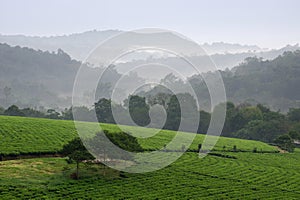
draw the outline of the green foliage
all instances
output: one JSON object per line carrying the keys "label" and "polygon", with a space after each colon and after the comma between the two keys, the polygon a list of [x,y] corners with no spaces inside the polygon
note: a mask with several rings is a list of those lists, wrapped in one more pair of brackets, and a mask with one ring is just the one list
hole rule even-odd
{"label": "green foliage", "polygon": [[119,132],[110,132],[106,130],[104,130],[105,135],[110,139],[110,141],[122,149],[133,152],[139,152],[143,151],[143,149],[138,142],[137,138],[129,134],[131,133]]}
{"label": "green foliage", "polygon": [[181,111],[179,103],[177,98],[176,95],[172,95],[169,102],[168,101],[167,108],[167,120],[164,128],[166,129],[173,130],[178,130],[181,119]]}
{"label": "green foliage", "polygon": [[111,105],[112,101],[104,98],[102,98],[97,102],[95,104],[95,108],[97,115],[97,117],[99,122],[108,123],[114,123],[114,119],[112,114]]}
{"label": "green foliage", "polygon": [[31,108],[25,108],[20,111],[24,114],[24,116],[28,117],[32,117],[43,118],[48,116],[42,112],[35,110]]}
{"label": "green foliage", "polygon": [[255,120],[257,121],[252,121],[247,124],[244,128],[240,130],[236,133],[236,137],[246,139],[256,140],[260,140],[266,142],[271,142],[277,137],[287,132],[288,128],[283,124],[279,121],[269,121]]}
{"label": "green foliage", "polygon": [[80,138],[75,138],[67,144],[64,145],[62,150],[61,153],[65,156],[66,156],[70,159],[75,161],[76,163],[76,176],[73,178],[79,179],[79,163],[85,160],[90,160],[95,158],[87,151]]}
{"label": "green foliage", "polygon": [[231,120],[230,124],[231,122],[232,128],[231,126],[232,131],[236,131],[241,129],[242,128],[251,121],[258,120],[262,120],[263,116],[261,111],[259,108],[255,107],[244,107],[246,108],[241,108]]}
{"label": "green foliage", "polygon": [[81,180],[76,181],[69,178],[69,174],[75,166],[75,164],[67,164],[63,158],[46,158],[17,160],[1,162],[0,175],[0,183],[1,199],[91,199],[206,199],[299,199],[300,181],[299,170],[300,172],[300,154],[297,152],[290,154],[266,154],[247,152],[233,153],[222,153],[223,156],[209,155],[202,159],[199,158],[197,153],[186,153],[180,158],[169,166],[160,170],[144,174],[133,174],[123,173],[123,178],[119,177],[112,173],[108,176],[103,176],[100,167],[94,167],[81,165]]}
{"label": "green foliage", "polygon": [[[90,138],[85,141],[94,155],[97,155],[97,157],[101,157],[103,159],[109,158],[112,159],[118,159],[127,160],[132,159],[132,155],[126,152],[125,151],[135,152],[139,152],[143,151],[142,147],[141,147],[136,138],[124,132],[110,132],[106,130],[102,131],[104,132],[97,133],[94,137]],[[121,149],[115,148],[115,147],[108,144],[110,142],[119,147]]]}
{"label": "green foliage", "polygon": [[68,143],[64,145],[61,151],[61,152],[64,156],[68,156],[69,158],[74,160],[77,162],[83,161],[84,160],[93,159],[93,158],[88,152],[82,142],[80,138],[75,138]]}
{"label": "green foliage", "polygon": [[293,131],[289,131],[288,134],[292,139],[296,140],[300,140],[300,133],[298,131],[292,130]]}
{"label": "green foliage", "polygon": [[[75,138],[76,138],[77,134],[73,121],[44,119],[34,118],[16,117],[0,116],[0,137],[1,141],[0,146],[0,154],[4,155],[33,154],[57,153],[61,151],[63,146]],[[169,143],[177,133],[181,137],[186,137],[186,134],[190,134],[192,133],[177,132],[166,130],[159,131],[156,129],[128,126],[122,126],[122,130],[126,130],[126,132],[130,133],[134,136],[137,136],[142,133],[144,135],[151,135],[155,132],[159,132],[155,136],[147,138],[139,138],[137,139],[142,148],[147,150],[162,149],[164,145]],[[236,144],[242,151],[252,151],[253,148],[256,147],[265,151],[275,151],[277,149],[262,142],[220,137],[214,149],[222,151],[224,144],[229,150]],[[94,136],[98,129],[98,124],[87,122],[80,122],[80,126],[85,129],[86,133]],[[101,124],[101,129],[109,131],[109,134],[118,133],[122,132],[118,126],[113,124]],[[205,135],[197,134],[193,143],[189,149],[194,150],[198,150],[198,144],[203,143]],[[137,146],[136,148],[137,152],[139,150]],[[125,137],[132,138],[129,136],[123,136]],[[128,147],[122,146],[123,149]]]}
{"label": "green foliage", "polygon": [[289,152],[293,152],[294,151],[294,147],[293,140],[289,134],[285,134],[283,135],[282,135],[275,139],[274,142],[279,145],[280,148],[285,150]]}
{"label": "green foliage", "polygon": [[[0,94],[0,106],[8,107],[10,105],[17,102],[18,107],[37,107],[41,106],[50,107],[61,107],[71,104],[70,94],[72,93],[73,85],[77,72],[82,63],[73,59],[66,53],[63,50],[59,49],[55,52],[42,51],[20,46],[13,47],[6,44],[0,44],[0,72],[1,70],[0,77],[1,83]],[[111,68],[105,71],[105,81],[109,85],[111,85],[117,81],[121,75],[115,70],[115,69]],[[107,88],[104,82],[97,87],[96,94],[97,99],[102,98],[104,94],[106,98],[108,98],[107,94],[111,92],[112,88]],[[94,74],[98,73],[100,69],[93,68],[86,64],[85,67],[85,71],[88,74]],[[129,79],[128,83],[136,81],[136,79]],[[89,82],[91,80],[87,79],[85,80]]]}
{"label": "green foliage", "polygon": [[76,130],[72,121],[55,120],[35,118],[17,117],[0,116],[0,154],[17,154],[48,153],[56,153],[61,150],[63,145],[74,139],[77,134]]}
{"label": "green foliage", "polygon": [[227,105],[227,113],[223,130],[223,136],[242,138],[243,139],[258,140],[266,142],[271,142],[277,137],[287,132],[291,129],[290,123],[287,119],[285,115],[277,111],[277,112],[272,111],[268,108],[260,104],[256,106],[252,106],[246,104],[235,107],[230,101]]}
{"label": "green foliage", "polygon": [[211,114],[207,112],[203,111],[200,111],[200,120],[198,130],[197,132],[199,133],[206,134],[208,129],[211,118]]}
{"label": "green foliage", "polygon": [[5,109],[4,113],[5,115],[14,116],[25,116],[25,114],[15,105],[10,106],[6,111]]}
{"label": "green foliage", "polygon": [[73,108],[71,107],[72,108],[67,109],[69,108],[65,108],[61,115],[62,115],[62,119],[69,120],[73,120],[73,113],[72,112]]}
{"label": "green foliage", "polygon": [[291,131],[298,133],[300,133],[300,123],[294,123],[291,128]]}
{"label": "green foliage", "polygon": [[54,119],[60,119],[61,118],[60,113],[56,111],[53,109],[48,109],[46,115],[47,118]]}
{"label": "green foliage", "polygon": [[[214,149],[218,151],[224,150],[224,145],[229,152],[223,151],[222,154],[215,152],[200,160],[197,153],[186,153],[179,159],[168,167],[154,172],[143,174],[131,174],[123,173],[122,177],[118,177],[115,171],[104,177],[102,176],[102,168],[88,165],[80,165],[80,180],[75,182],[68,175],[76,168],[76,164],[67,164],[63,158],[44,158],[9,161],[1,162],[0,177],[0,184],[1,198],[49,198],[53,199],[66,197],[76,199],[86,198],[97,199],[113,197],[118,199],[129,198],[169,198],[189,199],[208,198],[251,198],[255,199],[272,197],[283,198],[287,195],[296,198],[298,194],[294,192],[300,190],[298,182],[300,165],[299,153],[291,154],[252,154],[254,148],[275,152],[276,148],[260,142],[221,137]],[[53,150],[55,146],[61,148],[71,140],[74,146],[65,145],[64,149],[65,155],[74,155],[73,159],[79,161],[87,158],[80,152],[85,152],[83,145],[79,139],[73,140],[77,135],[72,121],[0,116],[0,134],[1,140],[0,151],[7,150],[18,150],[22,152],[34,152],[46,147]],[[127,150],[136,151],[142,150],[141,146],[145,149],[160,149],[171,140],[177,134],[184,139],[187,133],[163,130],[151,138],[137,140],[128,134],[124,134],[115,124],[100,124],[112,142]],[[133,135],[137,133],[158,130],[135,127],[121,126]],[[190,149],[197,150],[199,144],[203,143],[204,135],[198,134]],[[93,134],[95,130],[95,123],[81,122],[82,126]],[[238,147],[239,153],[231,152],[234,147]],[[280,192],[286,188],[290,188],[284,194]],[[124,183],[127,189],[124,191]],[[210,188],[208,194],[206,188]]]}
{"label": "green foliage", "polygon": [[145,126],[149,124],[150,123],[149,110],[149,105],[146,104],[146,100],[144,97],[140,97],[136,95],[133,95],[129,97],[129,103],[128,107],[130,115],[132,119],[137,125],[141,126]]}
{"label": "green foliage", "polygon": [[[241,104],[236,106],[231,102],[226,102],[227,109],[224,127],[222,131],[222,136],[232,137],[236,137],[244,139],[258,140],[266,142],[271,142],[277,137],[292,130],[300,132],[297,121],[291,120],[291,116],[297,116],[297,109],[291,109],[287,116],[277,111],[272,111],[268,108],[260,104],[253,106],[247,103]],[[150,122],[149,113],[149,106],[145,101],[145,97],[131,96],[125,106],[113,103],[110,99],[101,98],[95,105],[95,109],[90,109],[86,107],[73,107],[65,109],[61,114],[53,109],[48,109],[47,114],[30,108],[20,109],[16,106],[11,106],[3,113],[7,115],[12,115],[58,119],[73,119],[73,113],[78,121],[97,121],[94,118],[95,111],[99,121],[103,123],[114,123],[132,125],[131,117],[140,125],[145,126]],[[178,130],[179,124],[182,131],[202,133],[206,133],[210,123],[211,118],[211,114],[202,110],[198,113],[195,99],[189,94],[185,93],[181,93],[176,95],[171,95],[169,101],[166,106],[166,110],[167,118],[163,128],[171,130]],[[151,114],[157,118],[161,117],[162,113],[157,110],[153,109]],[[151,127],[156,127],[161,128],[160,121],[152,120]],[[220,107],[226,105],[222,103],[215,107],[214,112],[217,112]],[[198,123],[198,131],[195,122],[196,124],[200,113],[200,120]],[[112,115],[112,108],[117,115],[115,116]],[[129,111],[131,116],[127,116]],[[163,95],[159,93],[161,97]],[[154,99],[152,103],[156,101]],[[128,108],[125,107],[127,104]]]}
{"label": "green foliage", "polygon": [[288,115],[289,120],[293,121],[300,122],[300,108],[291,108],[289,111],[287,117]]}
{"label": "green foliage", "polygon": [[[167,118],[166,123],[164,127],[165,129],[174,130],[178,130],[180,125],[181,130],[193,132],[195,132],[198,130],[193,130],[193,122],[197,119],[197,115],[199,115],[196,102],[193,96],[188,93],[178,93],[180,94],[173,95],[171,96],[169,101],[167,104],[167,108],[166,110],[167,114]],[[200,128],[199,131],[205,131],[205,133],[208,126],[208,125],[210,116],[207,116],[208,113],[204,112],[202,112],[202,117],[203,115],[204,119],[198,123],[202,123]]]}

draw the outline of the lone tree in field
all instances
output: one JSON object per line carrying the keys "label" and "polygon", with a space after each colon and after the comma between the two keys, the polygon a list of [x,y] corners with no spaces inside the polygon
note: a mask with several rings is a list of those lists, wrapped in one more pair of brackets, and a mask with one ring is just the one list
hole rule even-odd
{"label": "lone tree in field", "polygon": [[63,147],[62,154],[65,156],[67,156],[72,160],[76,162],[76,179],[79,179],[79,163],[85,160],[90,160],[95,158],[87,151],[82,142],[80,138],[75,138]]}
{"label": "lone tree in field", "polygon": [[[86,142],[89,146],[89,148],[93,154],[90,154],[85,147],[80,139],[81,138],[76,138],[71,141],[63,147],[62,154],[69,157],[72,160],[76,162],[76,176],[75,178],[79,179],[79,166],[80,162],[87,160],[93,160],[95,159],[94,155],[98,155],[102,162],[110,161],[114,159],[127,160],[132,160],[133,158],[131,154],[126,151],[133,152],[142,152],[143,150],[136,138],[124,132],[117,132],[111,133],[105,130],[103,132],[99,132],[93,137],[86,140]],[[113,148],[107,144],[107,139],[111,142],[119,148]]]}

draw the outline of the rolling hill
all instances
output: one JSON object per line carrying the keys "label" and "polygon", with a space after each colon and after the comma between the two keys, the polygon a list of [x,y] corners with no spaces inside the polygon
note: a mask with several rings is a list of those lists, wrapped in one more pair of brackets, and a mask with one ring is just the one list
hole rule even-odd
{"label": "rolling hill", "polygon": [[[224,144],[229,148],[234,145],[243,150],[250,150],[246,152],[229,152],[221,150],[219,154],[209,155],[201,159],[193,152],[187,152],[175,162],[167,167],[157,171],[141,174],[131,174],[108,169],[98,166],[81,166],[81,180],[73,180],[69,176],[75,168],[75,164],[67,164],[65,158],[39,158],[4,161],[0,162],[0,194],[2,199],[30,198],[45,199],[60,199],[64,198],[75,199],[161,199],[172,199],[176,198],[187,199],[296,199],[300,197],[299,188],[300,152],[283,154],[279,153],[254,153],[250,151],[255,147],[265,150],[276,150],[276,148],[260,142],[227,138],[221,138],[214,150],[220,150]],[[49,153],[57,151],[68,141],[77,136],[72,121],[64,121],[29,118],[0,116],[0,135],[1,143],[0,150],[1,154],[11,154],[37,152]],[[159,148],[171,139],[175,132],[169,131],[162,131],[156,136],[147,140],[138,140],[145,149]],[[115,125],[107,124],[102,124],[103,128],[113,132],[119,130]],[[197,135],[196,141],[190,148],[196,148],[197,143],[203,140],[203,135]],[[132,131],[150,131],[144,128],[127,127]],[[92,123],[85,123],[86,128],[91,127],[89,131],[93,132]]]}
{"label": "rolling hill", "polygon": [[[77,136],[77,132],[73,121],[60,120],[56,120],[36,118],[16,117],[0,116],[0,137],[1,141],[0,148],[0,154],[5,155],[9,155],[47,153],[55,153],[60,151],[63,145]],[[251,152],[254,148],[264,151],[277,151],[277,149],[262,142],[250,140],[245,140],[221,137],[220,138],[217,144],[214,148],[214,150],[223,150],[223,145],[229,150],[231,150],[235,144],[238,149]],[[162,130],[154,136],[145,139],[141,138],[137,139],[144,149],[160,149],[175,137],[176,131]],[[140,132],[144,132],[149,135],[157,129],[150,129],[139,127],[121,126],[134,135]],[[84,128],[93,134],[97,129],[98,124],[90,122],[80,122]],[[101,129],[113,132],[117,132],[121,130],[116,124],[101,124]],[[206,135],[198,134],[190,148],[190,149],[195,150],[198,148],[198,144],[202,142],[205,136]],[[192,133],[179,132],[182,136]]]}

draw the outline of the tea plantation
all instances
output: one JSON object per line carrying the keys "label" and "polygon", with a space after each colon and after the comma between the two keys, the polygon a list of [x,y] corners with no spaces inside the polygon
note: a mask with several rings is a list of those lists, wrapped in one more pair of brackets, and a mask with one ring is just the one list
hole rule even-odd
{"label": "tea plantation", "polygon": [[[5,155],[15,154],[16,155],[21,154],[55,153],[62,149],[62,146],[77,136],[77,132],[73,121],[55,120],[36,118],[14,117],[0,116],[0,154]],[[235,144],[239,150],[248,151],[252,151],[255,147],[259,151],[277,151],[277,149],[262,142],[229,138],[220,137],[217,144],[214,148],[216,150],[223,150],[224,146],[227,150],[231,150]],[[172,140],[176,133],[173,131],[163,130],[154,136],[144,139],[139,137],[139,142],[144,149],[159,149]],[[146,134],[152,134],[157,129],[150,129],[138,127],[122,126],[127,132],[137,135],[142,132]],[[81,127],[85,129],[86,132],[94,133],[97,129],[98,124],[89,122],[79,122]],[[202,142],[205,135],[197,134],[190,148],[194,150],[198,149],[198,144]],[[120,131],[119,126],[112,124],[101,124],[102,130],[108,130],[111,132],[115,132]],[[191,133],[178,132],[183,136]]]}
{"label": "tea plantation", "polygon": [[[226,138],[221,137],[214,149],[216,153],[200,159],[197,153],[187,152],[179,159],[169,166],[158,171],[141,174],[122,173],[100,166],[81,164],[81,180],[71,180],[70,175],[74,170],[76,164],[68,164],[64,158],[41,158],[10,160],[0,162],[0,199],[138,199],[300,199],[300,152],[297,148],[295,153],[276,153],[276,148],[260,142]],[[62,146],[77,135],[72,121],[61,121],[42,119],[0,116],[0,153],[4,155],[17,154],[51,153],[58,152]],[[171,131],[162,131],[154,137],[146,139],[138,139],[142,146],[146,149],[155,149],[159,148],[172,139],[175,133]],[[198,144],[203,140],[204,135],[198,135],[190,149],[196,149]],[[147,129],[132,127],[124,127],[131,132],[152,131]],[[116,125],[102,124],[103,128],[112,131],[119,131]],[[93,132],[95,124],[82,122],[89,131]],[[241,152],[229,152],[235,144]],[[253,148],[257,148],[258,153],[252,153]],[[261,149],[271,153],[260,153]],[[184,135],[189,133],[179,133]]]}

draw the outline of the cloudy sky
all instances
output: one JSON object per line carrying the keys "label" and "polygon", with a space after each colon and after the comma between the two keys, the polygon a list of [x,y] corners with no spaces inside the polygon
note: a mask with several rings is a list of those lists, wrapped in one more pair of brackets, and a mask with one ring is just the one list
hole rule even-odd
{"label": "cloudy sky", "polygon": [[245,0],[209,0],[205,1],[195,0],[182,1],[174,0],[128,0],[124,1],[120,0],[84,0],[80,1],[64,0],[46,0],[42,1],[38,0],[0,0],[0,34],[51,35],[60,35],[86,31],[95,29],[100,30],[112,29],[129,30],[144,28],[159,28],[172,30],[180,33],[200,43],[221,41],[233,43],[250,44],[256,44],[262,47],[276,48],[290,44],[294,44],[300,42],[300,1],[294,0],[253,0],[249,1]]}

